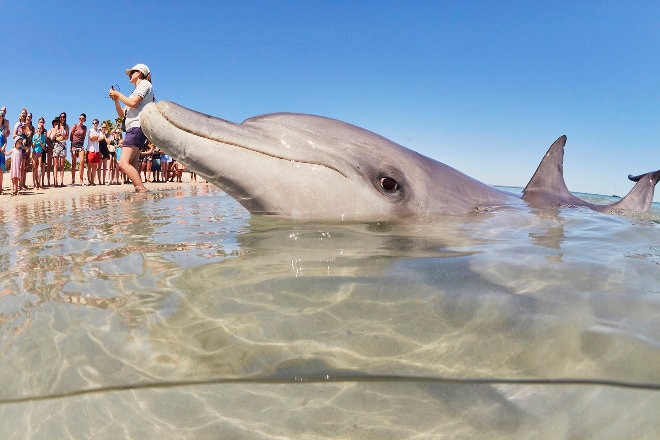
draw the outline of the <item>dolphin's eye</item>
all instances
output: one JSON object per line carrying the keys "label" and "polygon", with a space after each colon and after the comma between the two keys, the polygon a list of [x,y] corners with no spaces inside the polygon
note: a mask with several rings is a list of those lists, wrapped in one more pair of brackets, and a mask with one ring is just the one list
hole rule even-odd
{"label": "dolphin's eye", "polygon": [[388,192],[394,192],[399,190],[400,186],[398,182],[394,179],[390,177],[381,177],[379,180],[379,184],[383,190],[387,191]]}

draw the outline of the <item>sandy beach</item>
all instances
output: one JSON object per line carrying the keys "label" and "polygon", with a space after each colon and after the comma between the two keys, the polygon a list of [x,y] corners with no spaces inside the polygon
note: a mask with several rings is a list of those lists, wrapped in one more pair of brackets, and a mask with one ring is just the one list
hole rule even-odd
{"label": "sandy beach", "polygon": [[[11,177],[9,176],[9,172],[3,173],[2,192],[0,196],[0,206],[4,207],[47,199],[68,198],[83,194],[103,194],[134,193],[134,188],[132,184],[108,185],[101,185],[89,186],[91,185],[80,186],[78,179],[76,185],[72,187],[72,179],[71,172],[67,171],[64,175],[64,187],[59,187],[47,186],[44,188],[35,189],[32,184],[32,172],[27,174],[26,182],[28,189],[20,191],[18,195],[12,195]],[[206,184],[205,180],[198,177],[197,181],[191,180],[191,173],[185,172],[182,176],[182,182],[145,182],[145,187],[150,191],[172,189],[176,189],[185,186],[201,184]],[[51,185],[53,182],[51,175]]]}

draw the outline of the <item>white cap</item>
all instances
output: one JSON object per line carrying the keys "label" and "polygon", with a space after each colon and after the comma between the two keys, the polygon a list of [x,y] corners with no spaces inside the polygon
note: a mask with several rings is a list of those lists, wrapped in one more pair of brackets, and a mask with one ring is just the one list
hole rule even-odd
{"label": "white cap", "polygon": [[144,64],[137,64],[131,68],[125,70],[126,74],[129,75],[131,71],[139,71],[146,77],[150,72],[149,68]]}

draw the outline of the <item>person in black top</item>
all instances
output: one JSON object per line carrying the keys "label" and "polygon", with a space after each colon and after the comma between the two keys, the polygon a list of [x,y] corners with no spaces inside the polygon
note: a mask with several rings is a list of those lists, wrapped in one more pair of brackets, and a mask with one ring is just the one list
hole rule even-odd
{"label": "person in black top", "polygon": [[101,128],[101,136],[99,140],[99,152],[101,156],[101,161],[100,165],[98,169],[98,182],[102,185],[106,185],[106,180],[108,160],[110,157],[110,153],[108,147],[108,137],[110,132],[110,128],[104,123]]}

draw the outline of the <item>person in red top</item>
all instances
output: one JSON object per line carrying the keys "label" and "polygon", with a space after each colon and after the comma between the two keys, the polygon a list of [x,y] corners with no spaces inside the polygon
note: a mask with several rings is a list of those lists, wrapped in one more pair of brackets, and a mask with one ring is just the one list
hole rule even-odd
{"label": "person in red top", "polygon": [[83,178],[84,166],[85,165],[84,160],[85,152],[84,145],[87,134],[87,128],[84,124],[86,120],[86,116],[83,112],[79,118],[79,123],[73,126],[70,133],[71,149],[71,159],[72,185],[75,185],[76,179],[75,172],[76,174],[76,161],[79,160],[80,170],[79,169],[80,185],[84,184]]}

